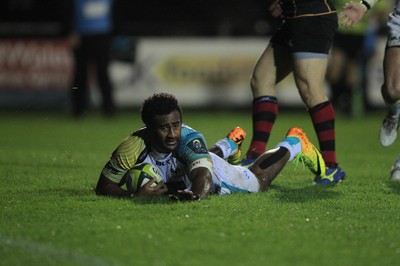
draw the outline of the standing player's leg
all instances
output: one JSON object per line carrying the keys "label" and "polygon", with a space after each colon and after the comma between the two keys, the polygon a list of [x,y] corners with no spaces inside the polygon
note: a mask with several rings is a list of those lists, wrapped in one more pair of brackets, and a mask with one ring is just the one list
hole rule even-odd
{"label": "standing player's leg", "polygon": [[314,127],[319,143],[320,149],[327,168],[325,172],[316,176],[316,183],[327,183],[332,182],[336,183],[345,178],[345,174],[338,165],[336,158],[335,141],[335,116],[334,109],[331,103],[328,99],[324,91],[324,82],[327,65],[327,56],[316,54],[308,54],[298,53],[294,65],[294,77],[302,99],[309,111]]}
{"label": "standing player's leg", "polygon": [[326,171],[320,175],[317,175],[315,181],[319,183],[337,182],[345,177],[345,173],[339,168],[336,158],[335,139],[335,114],[334,109],[325,92],[324,88],[324,84],[328,62],[328,56],[338,24],[336,14],[330,14],[314,17],[304,17],[296,20],[297,23],[293,23],[293,48],[294,68],[293,72],[295,81],[301,97],[309,112],[318,140],[321,152],[327,167]]}
{"label": "standing player's leg", "polygon": [[74,117],[81,117],[87,111],[88,107],[89,100],[88,83],[88,63],[89,59],[87,53],[86,43],[86,39],[82,38],[77,46],[73,49],[74,61],[74,74],[72,88],[71,93],[72,113]]}
{"label": "standing player's leg", "polygon": [[[382,95],[385,102],[388,107],[388,113],[382,124],[380,131],[380,141],[383,146],[389,146],[396,140],[399,125],[400,113],[400,16],[398,13],[400,9],[400,1],[396,1],[396,6],[395,11],[389,17],[388,26],[389,30],[385,53],[383,66],[384,68],[384,83],[382,86]],[[391,171],[391,180],[400,181],[400,155],[393,165]]]}
{"label": "standing player's leg", "polygon": [[268,140],[278,113],[278,101],[276,97],[276,90],[275,85],[278,83],[292,71],[292,62],[290,54],[287,48],[274,43],[275,44],[270,43],[257,62],[251,78],[251,87],[253,96],[252,111],[253,133],[252,139],[243,164],[248,164],[252,162],[261,154],[266,150]]}
{"label": "standing player's leg", "polygon": [[104,115],[108,116],[112,116],[115,112],[114,95],[113,87],[111,82],[109,72],[110,56],[111,38],[106,35],[100,35],[97,39],[97,44],[93,46],[93,51],[96,55],[95,62],[96,60],[96,72],[99,85],[102,97],[102,111]]}
{"label": "standing player's leg", "polygon": [[390,176],[390,180],[395,181],[400,181],[400,155],[399,155],[393,165],[391,169]]}
{"label": "standing player's leg", "polygon": [[382,96],[388,108],[388,112],[381,126],[380,133],[380,141],[383,146],[388,146],[392,144],[396,139],[399,126],[400,110],[400,46],[396,47],[387,47],[385,52],[384,63],[384,83],[381,88]]}

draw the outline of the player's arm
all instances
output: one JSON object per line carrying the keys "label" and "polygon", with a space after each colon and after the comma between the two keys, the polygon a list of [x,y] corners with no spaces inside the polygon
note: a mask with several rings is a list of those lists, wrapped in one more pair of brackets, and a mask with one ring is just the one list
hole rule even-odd
{"label": "player's arm", "polygon": [[352,27],[355,25],[362,19],[369,9],[370,9],[380,0],[363,0],[359,2],[352,2],[346,3],[344,7],[342,12],[340,12],[339,16],[340,20],[340,24],[345,27]]}
{"label": "player's arm", "polygon": [[213,166],[211,156],[208,151],[203,135],[198,132],[192,132],[183,138],[178,149],[178,155],[187,165],[189,176],[191,183],[191,190],[179,191],[178,199],[191,200],[196,200],[206,198],[210,193],[212,185],[212,172]]}
{"label": "player's arm", "polygon": [[138,155],[145,149],[145,144],[141,139],[132,135],[126,138],[117,148],[112,154],[112,156],[103,168],[96,187],[96,194],[101,195],[117,197],[155,196],[163,194],[167,191],[167,186],[162,182],[153,187],[150,186],[155,182],[153,181],[149,182],[142,187],[137,191],[134,194],[122,188],[122,186],[125,182],[124,178],[126,174],[137,162]]}
{"label": "player's arm", "polygon": [[124,197],[126,198],[131,197],[131,193],[130,193],[119,186],[119,184],[109,179],[102,173],[101,172],[96,188],[96,194],[98,195],[109,196],[120,197]]}
{"label": "player's arm", "polygon": [[164,194],[168,190],[166,185],[162,182],[153,187],[152,186],[155,180],[150,181],[140,188],[137,192],[133,193],[126,190],[121,187],[119,183],[113,181],[108,178],[101,172],[96,188],[96,194],[99,195],[116,197],[121,198],[133,198],[139,196],[158,196]]}
{"label": "player's arm", "polygon": [[199,200],[207,197],[210,193],[212,185],[212,175],[211,171],[213,166],[212,162],[211,157],[208,153],[203,154],[192,153],[190,157],[198,158],[192,162],[189,166],[189,178],[191,182],[191,190],[177,191],[182,194],[180,199],[187,200]]}
{"label": "player's arm", "polygon": [[170,194],[169,197],[174,200],[198,200],[206,198],[209,194],[211,190],[212,178],[211,172],[208,168],[202,167],[198,167],[200,168],[193,169],[190,173],[189,177],[192,183],[191,190],[187,189],[182,190],[178,190],[176,194]]}
{"label": "player's arm", "polygon": [[196,198],[197,199],[202,199],[207,197],[210,192],[211,189],[212,177],[211,173],[209,169],[204,167],[198,167],[200,168],[193,169],[190,173],[190,178],[192,182],[192,188],[191,190]]}
{"label": "player's arm", "polygon": [[[136,144],[139,143],[138,139],[132,136],[128,136],[114,151],[111,156],[108,162],[104,166],[101,172],[96,188],[96,194],[98,195],[118,197],[131,197],[131,193],[121,187],[125,182],[124,177],[128,170],[132,168],[136,163],[137,159],[137,155],[141,149],[136,149]],[[130,151],[134,150],[134,152]]]}

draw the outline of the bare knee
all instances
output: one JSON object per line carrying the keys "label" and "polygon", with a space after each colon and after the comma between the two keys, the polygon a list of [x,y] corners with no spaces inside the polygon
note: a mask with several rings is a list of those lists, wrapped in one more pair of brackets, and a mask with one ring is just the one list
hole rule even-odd
{"label": "bare knee", "polygon": [[274,96],[275,94],[275,83],[272,81],[267,80],[266,78],[256,74],[257,73],[253,73],[250,80],[250,84],[252,92],[254,97],[258,97],[267,95]]}
{"label": "bare knee", "polygon": [[321,86],[317,86],[309,84],[304,83],[304,84],[298,86],[299,92],[302,99],[307,108],[311,108],[319,104],[327,101],[328,99],[326,95],[322,85]]}
{"label": "bare knee", "polygon": [[255,74],[254,73],[251,77],[250,82],[251,89],[254,95],[258,95],[262,91],[261,88],[260,82],[258,78],[257,78]]}
{"label": "bare knee", "polygon": [[386,102],[391,104],[399,100],[400,98],[400,79],[396,77],[395,79],[389,80],[383,84],[381,89],[383,98],[385,101]]}

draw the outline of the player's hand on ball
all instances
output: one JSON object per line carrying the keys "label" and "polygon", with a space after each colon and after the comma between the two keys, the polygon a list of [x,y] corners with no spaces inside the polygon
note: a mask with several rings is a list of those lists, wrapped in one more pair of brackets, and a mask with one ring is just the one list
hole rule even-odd
{"label": "player's hand on ball", "polygon": [[138,190],[136,194],[138,195],[145,196],[157,196],[165,194],[168,190],[167,186],[162,181],[157,184],[155,184],[156,180],[154,179],[152,179],[144,185]]}
{"label": "player's hand on ball", "polygon": [[180,201],[195,201],[200,200],[200,197],[196,195],[191,191],[187,189],[183,190],[178,190],[177,193],[173,194],[170,194],[169,197],[171,200]]}
{"label": "player's hand on ball", "polygon": [[133,192],[132,196],[133,195],[144,196],[158,196],[166,193],[169,190],[163,180],[162,174],[156,166],[149,163],[141,163],[136,165],[126,173],[126,187],[129,192]]}

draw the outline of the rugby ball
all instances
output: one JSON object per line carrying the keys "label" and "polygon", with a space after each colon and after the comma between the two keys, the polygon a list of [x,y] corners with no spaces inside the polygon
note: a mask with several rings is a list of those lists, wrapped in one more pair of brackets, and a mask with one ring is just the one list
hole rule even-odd
{"label": "rugby ball", "polygon": [[126,184],[127,190],[131,192],[135,192],[138,190],[152,179],[155,179],[155,182],[151,186],[155,186],[162,181],[162,176],[160,171],[157,167],[152,164],[148,163],[142,163],[137,165],[136,165],[131,169],[128,171],[126,180]]}

